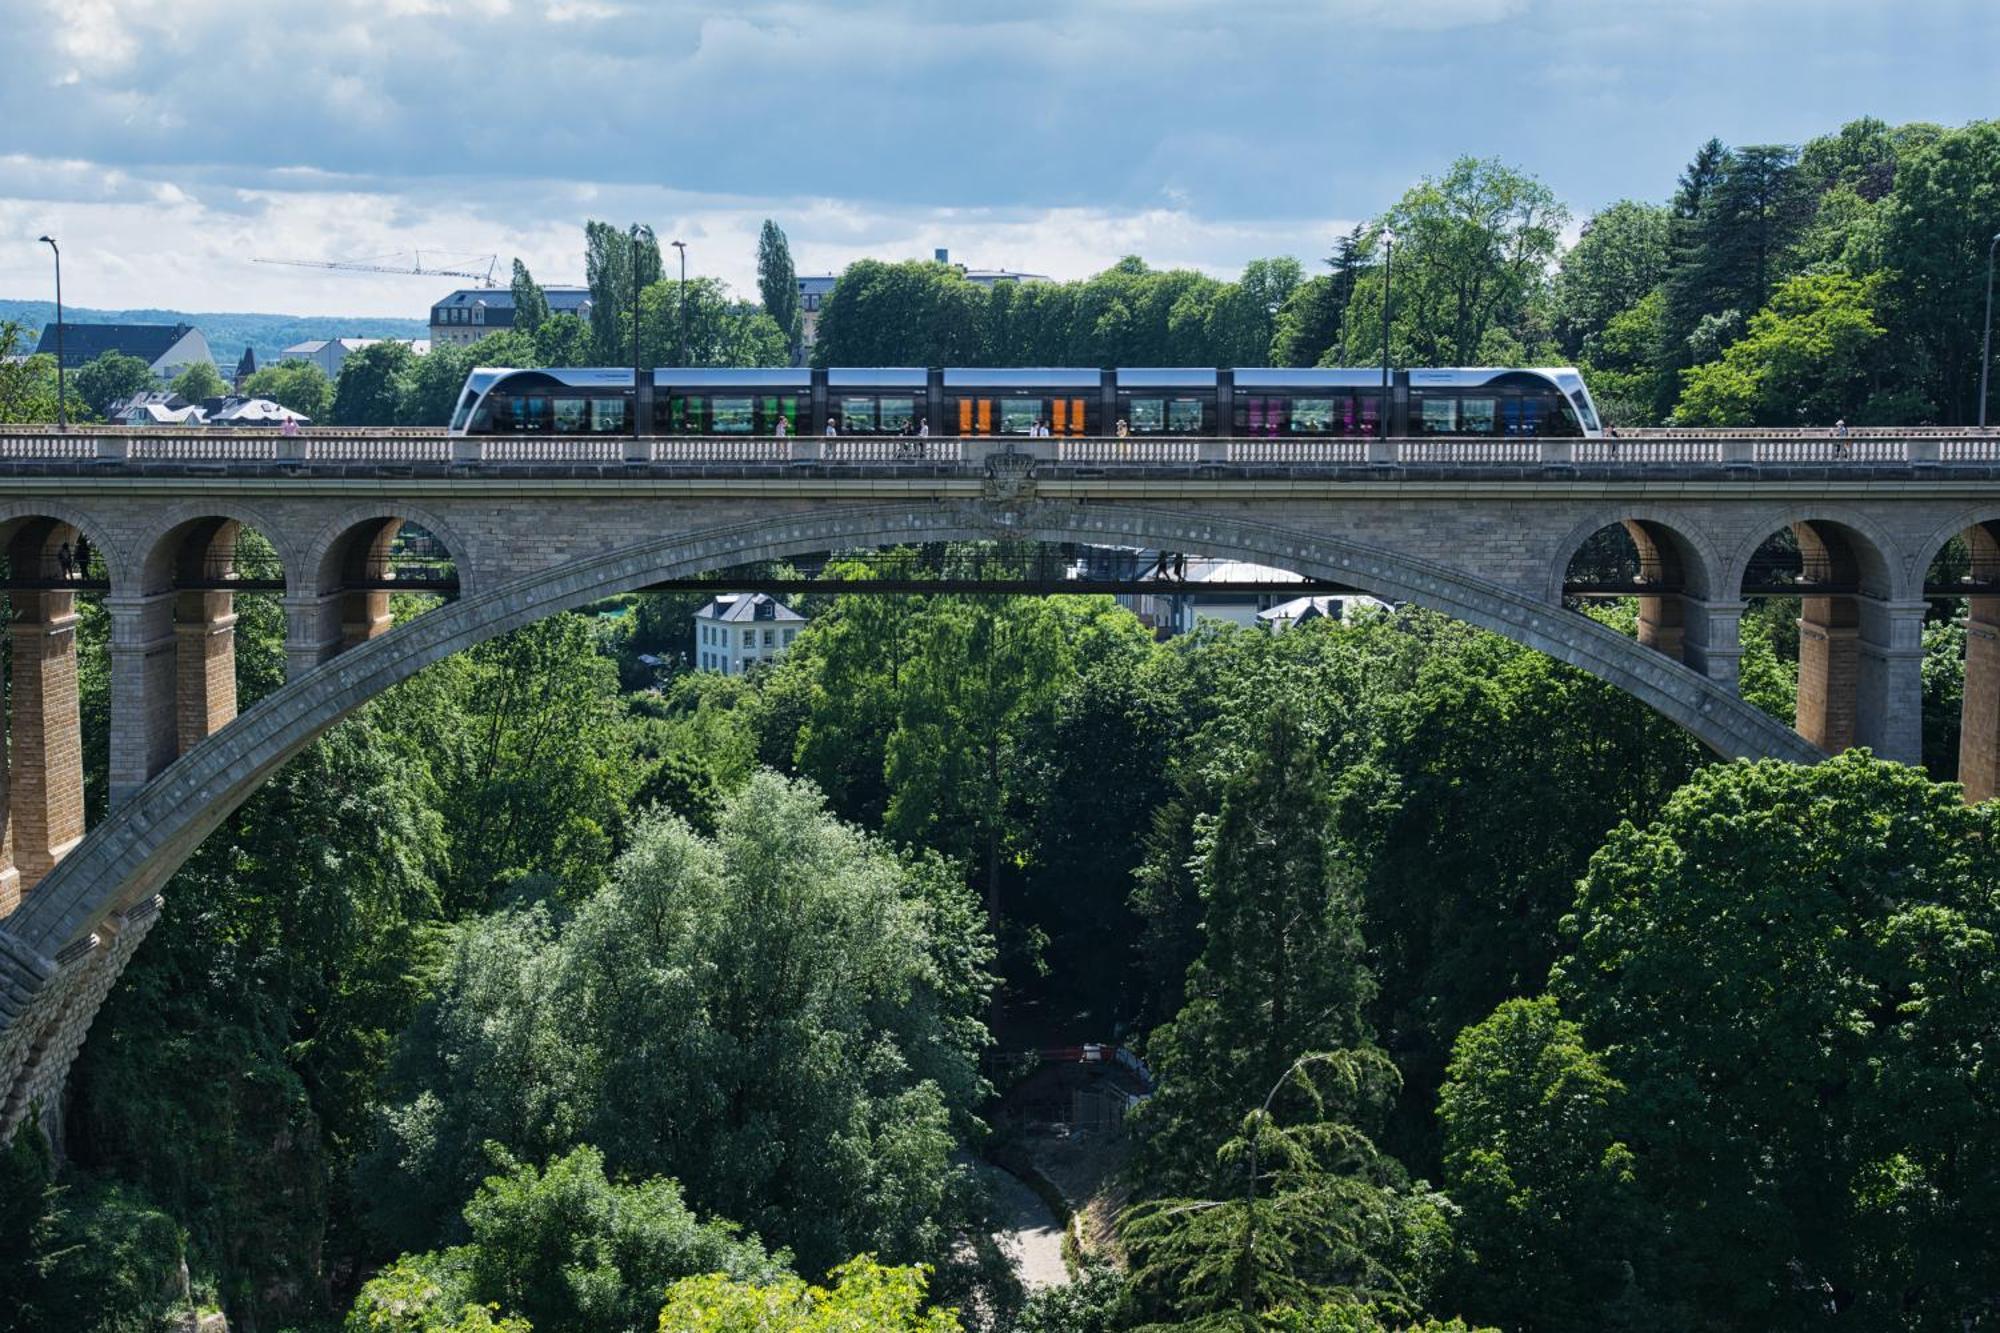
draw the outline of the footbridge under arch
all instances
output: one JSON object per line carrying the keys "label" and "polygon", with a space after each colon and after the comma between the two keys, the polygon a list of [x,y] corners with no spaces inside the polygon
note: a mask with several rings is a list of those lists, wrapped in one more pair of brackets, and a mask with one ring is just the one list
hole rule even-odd
{"label": "footbridge under arch", "polygon": [[[358,705],[431,663],[493,636],[620,591],[734,566],[831,550],[981,538],[1133,546],[1239,558],[1435,609],[1541,650],[1631,693],[1724,755],[1811,761],[1853,744],[1913,763],[1919,756],[1924,575],[1955,535],[1974,552],[1964,777],[1973,795],[1991,795],[2000,772],[2000,652],[1990,644],[2000,592],[2000,440],[1981,458],[1726,460],[1721,445],[1687,459],[1548,456],[1500,441],[1491,457],[1221,459],[1093,450],[956,449],[948,458],[790,456],[796,445],[635,460],[521,453],[506,459],[416,456],[387,436],[341,456],[183,458],[19,457],[0,444],[0,541],[5,543],[13,657],[0,883],[0,1137],[59,1099],[68,1068],[103,998],[161,908],[159,889],[211,830],[291,756]],[[1783,727],[1737,694],[1738,625],[1772,533],[1790,533],[1804,565],[1799,727]],[[76,597],[101,593],[110,628],[110,811],[84,828],[75,653]],[[230,670],[235,592],[279,594],[286,619],[286,684],[238,716]],[[1580,551],[1606,528],[1627,533],[1639,568],[1616,587],[1641,601],[1636,640],[1564,607]],[[448,593],[449,602],[396,626],[389,596],[404,587]],[[252,578],[231,561],[244,528],[268,538],[273,556]],[[435,548],[413,565],[409,524]]]}

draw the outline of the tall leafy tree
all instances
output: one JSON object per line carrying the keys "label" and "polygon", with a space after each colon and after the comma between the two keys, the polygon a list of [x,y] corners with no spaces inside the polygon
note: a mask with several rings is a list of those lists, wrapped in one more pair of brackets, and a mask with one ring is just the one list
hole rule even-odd
{"label": "tall leafy tree", "polygon": [[[1442,177],[1423,179],[1380,219],[1369,239],[1372,256],[1380,260],[1382,232],[1393,231],[1396,245],[1392,308],[1392,356],[1410,365],[1478,365],[1495,332],[1519,339],[1526,335],[1531,303],[1539,294],[1569,214],[1544,183],[1498,162],[1467,157],[1457,160]],[[1369,364],[1379,359],[1379,326],[1384,276],[1378,263],[1359,283],[1348,307],[1344,346],[1350,364]]]}
{"label": "tall leafy tree", "polygon": [[409,346],[401,341],[385,340],[351,353],[342,364],[328,415],[330,424],[347,426],[396,425],[405,395],[405,385],[415,358]]}
{"label": "tall leafy tree", "polygon": [[1669,213],[1664,207],[1624,200],[1603,209],[1586,222],[1576,244],[1564,255],[1551,294],[1555,334],[1565,355],[1575,360],[1600,339],[1611,320],[1647,297],[1664,277],[1668,259]]}
{"label": "tall leafy tree", "polygon": [[1674,419],[1679,424],[1721,426],[1830,424],[1836,419],[1863,418],[1875,370],[1874,349],[1886,330],[1876,322],[1874,303],[1878,283],[1835,274],[1801,276],[1788,281],[1750,322],[1746,335],[1728,347],[1720,359],[1690,369]]}
{"label": "tall leafy tree", "polygon": [[785,337],[788,355],[796,361],[802,349],[803,329],[796,272],[785,233],[773,220],[765,219],[760,235],[757,266],[759,291],[764,310]]}
{"label": "tall leafy tree", "polygon": [[318,366],[306,361],[285,361],[259,370],[245,381],[244,393],[270,399],[315,421],[325,421],[332,406],[334,385]]}
{"label": "tall leafy tree", "polygon": [[663,271],[660,249],[652,228],[641,224],[625,230],[605,222],[591,220],[585,224],[585,270],[592,301],[590,319],[596,356],[601,364],[624,365],[632,358],[633,316],[639,293],[658,282]]}
{"label": "tall leafy tree", "polygon": [[1987,244],[2000,229],[2000,120],[1985,120],[1942,133],[1900,159],[1894,187],[1885,202],[1883,249],[1891,274],[1886,287],[1888,322],[1900,350],[1899,362],[1912,368],[1927,401],[1913,406],[1939,423],[1975,422],[1984,295],[1980,283]]}
{"label": "tall leafy tree", "polygon": [[534,279],[525,264],[517,256],[512,265],[511,294],[514,314],[513,329],[532,336],[550,316],[550,308],[544,291]]}
{"label": "tall leafy tree", "polygon": [[1772,762],[1711,767],[1678,793],[1652,826],[1621,825],[1590,864],[1570,926],[1574,952],[1553,973],[1554,990],[1626,1091],[1619,1129],[1642,1163],[1642,1181],[1671,1238],[1661,1282],[1699,1313],[1703,1327],[1818,1328],[1833,1310],[1861,1326],[1955,1330],[1991,1297],[2000,1233],[2000,1103],[1990,1062],[1983,1059],[2000,1005],[2000,863],[1993,803],[1971,808],[1922,773],[1852,752],[1811,768]]}
{"label": "tall leafy tree", "polygon": [[976,908],[937,860],[903,858],[829,816],[812,790],[763,773],[723,802],[712,842],[669,816],[639,822],[612,883],[589,898],[559,932],[541,911],[503,916],[465,935],[436,1002],[404,1043],[399,1097],[368,1178],[399,1183],[379,1197],[378,1217],[398,1235],[427,1234],[477,1177],[488,1139],[529,1160],[593,1142],[613,1171],[677,1178],[694,1207],[738,1220],[815,1272],[863,1250],[902,1260],[946,1257],[975,1214],[976,1189],[953,1157],[984,1091],[974,1055],[983,1038],[986,944]]}
{"label": "tall leafy tree", "polygon": [[199,403],[205,400],[222,396],[228,392],[228,386],[212,363],[205,361],[197,361],[189,364],[170,384],[171,391],[190,403]]}
{"label": "tall leafy tree", "polygon": [[141,393],[158,389],[158,378],[153,374],[150,364],[142,359],[112,351],[98,357],[80,368],[75,375],[77,392],[99,416],[107,415],[113,407]]}
{"label": "tall leafy tree", "polygon": [[782,329],[757,306],[731,300],[727,287],[718,279],[697,276],[684,285],[675,279],[656,282],[641,293],[641,347],[650,364],[671,364],[761,366],[786,364],[790,354]]}

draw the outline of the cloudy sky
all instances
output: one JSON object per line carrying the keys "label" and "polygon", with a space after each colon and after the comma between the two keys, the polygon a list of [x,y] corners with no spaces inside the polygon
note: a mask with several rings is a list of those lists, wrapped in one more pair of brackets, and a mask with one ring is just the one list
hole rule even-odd
{"label": "cloudy sky", "polygon": [[856,256],[910,257],[947,245],[961,262],[1081,277],[1129,252],[1227,275],[1258,254],[1324,255],[1331,235],[1462,153],[1498,156],[1547,180],[1579,215],[1623,195],[1660,198],[1699,141],[1795,141],[1861,115],[1955,123],[2000,113],[2000,2],[1993,0],[734,0],[0,0],[0,297],[48,294],[47,230],[64,243],[66,298],[85,306],[419,315],[448,282],[327,274],[251,263],[253,256],[352,258],[419,249],[523,256],[544,282],[580,279],[583,219],[643,220],[688,241],[690,267],[753,288],[755,229],[769,215],[787,228],[801,272],[834,270]]}

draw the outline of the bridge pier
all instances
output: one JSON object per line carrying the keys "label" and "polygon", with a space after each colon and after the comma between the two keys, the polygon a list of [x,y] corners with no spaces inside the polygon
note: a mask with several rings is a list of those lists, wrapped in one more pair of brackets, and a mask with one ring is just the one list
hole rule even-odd
{"label": "bridge pier", "polygon": [[192,591],[178,594],[175,630],[177,739],[180,753],[189,749],[235,718],[237,710],[234,642],[236,621],[232,592]]}
{"label": "bridge pier", "polygon": [[1976,803],[2000,796],[2000,597],[1969,598],[1958,773],[1967,801]]}
{"label": "bridge pier", "polygon": [[177,727],[172,705],[177,667],[177,643],[173,622],[174,594],[170,591],[142,595],[108,594],[104,600],[110,623],[110,743],[109,804],[115,811],[177,756]]}
{"label": "bridge pier", "polygon": [[1842,752],[1855,744],[1858,697],[1859,635],[1858,615],[1852,597],[1804,597],[1798,623],[1799,636],[1795,728],[1809,741],[1832,754]]}
{"label": "bridge pier", "polygon": [[1747,603],[1740,601],[1725,601],[1683,596],[1681,600],[1682,624],[1681,658],[1688,666],[1734,691],[1738,683],[1740,671],[1740,622]]}
{"label": "bridge pier", "polygon": [[294,680],[335,655],[343,644],[340,622],[342,593],[320,594],[313,592],[287,593],[282,602],[287,622],[286,653],[287,680]]}
{"label": "bridge pier", "polygon": [[1903,602],[1866,598],[1859,600],[1856,727],[1854,743],[1869,748],[1879,757],[1911,765],[1922,765],[1922,633],[1927,604],[1921,600]]}
{"label": "bridge pier", "polygon": [[74,593],[53,591],[15,592],[11,631],[12,752],[9,770],[9,808],[14,863],[19,872],[19,892],[26,895],[84,835],[80,703],[77,673]]}

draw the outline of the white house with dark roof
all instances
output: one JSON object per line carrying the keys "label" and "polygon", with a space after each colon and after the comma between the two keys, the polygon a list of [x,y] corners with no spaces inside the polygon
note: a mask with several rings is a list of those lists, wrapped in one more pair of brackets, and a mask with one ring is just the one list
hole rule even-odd
{"label": "white house with dark roof", "polygon": [[1299,625],[1315,620],[1345,621],[1353,619],[1358,611],[1391,611],[1390,603],[1366,594],[1330,594],[1299,597],[1256,613],[1256,621],[1260,626],[1275,634],[1285,632]]}
{"label": "white house with dark roof", "polygon": [[[331,380],[337,380],[344,362],[350,355],[385,339],[352,337],[345,338],[305,340],[285,348],[280,355],[281,361],[306,361],[316,366]],[[431,344],[428,339],[402,339],[416,355],[428,354]]]}
{"label": "white house with dark roof", "polygon": [[65,320],[59,337],[55,323],[46,324],[36,349],[54,356],[60,343],[63,368],[73,371],[113,351],[144,360],[162,381],[170,381],[196,362],[215,363],[202,332],[188,324],[167,325],[80,323]]}
{"label": "white house with dark roof", "polygon": [[[512,328],[514,321],[513,295],[510,288],[473,288],[457,290],[433,305],[430,311],[430,334],[433,345],[474,343],[489,334]],[[589,287],[549,286],[542,288],[552,314],[573,314],[587,322],[592,308]]]}
{"label": "white house with dark roof", "polygon": [[698,669],[740,675],[761,662],[769,662],[784,654],[808,619],[766,593],[744,594],[729,593],[716,596],[693,615],[695,662]]}

